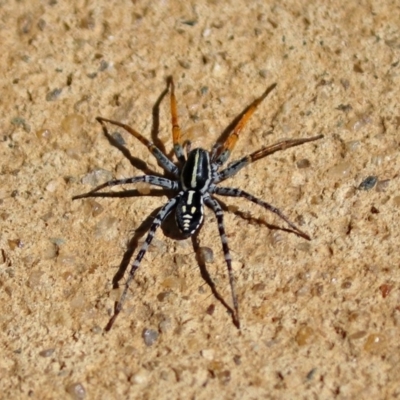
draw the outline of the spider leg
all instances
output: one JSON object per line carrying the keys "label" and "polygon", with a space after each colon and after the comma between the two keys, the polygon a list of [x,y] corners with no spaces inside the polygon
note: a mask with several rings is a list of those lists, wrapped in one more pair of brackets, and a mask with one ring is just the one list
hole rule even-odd
{"label": "spider leg", "polygon": [[169,160],[167,156],[157,147],[150,141],[144,137],[138,132],[126,124],[116,121],[100,117],[95,118],[105,129],[105,122],[118,126],[124,129],[129,133],[139,140],[141,143],[145,145],[158,161],[162,168],[168,172],[172,173],[175,177],[179,175],[178,169],[173,162]]}
{"label": "spider leg", "polygon": [[211,153],[212,155],[212,161],[217,163],[220,166],[226,162],[235,146],[238,139],[240,133],[247,123],[250,118],[256,110],[259,105],[277,85],[276,82],[267,88],[267,89],[261,96],[252,102],[239,121],[233,130],[226,139],[224,143],[216,143],[213,148]]}
{"label": "spider leg", "polygon": [[212,186],[212,192],[218,195],[232,197],[242,197],[276,214],[282,219],[300,236],[307,240],[311,240],[310,236],[305,233],[297,227],[277,208],[268,203],[263,201],[248,193],[242,190],[234,188]]}
{"label": "spider leg", "polygon": [[185,158],[182,146],[180,142],[181,131],[178,120],[177,104],[175,94],[175,87],[174,82],[172,77],[170,77],[169,82],[171,89],[170,99],[171,107],[171,117],[172,127],[173,141],[174,151],[177,158],[182,164],[185,162]]}
{"label": "spider leg", "polygon": [[278,151],[285,150],[292,147],[301,145],[305,143],[314,141],[323,138],[323,134],[309,138],[299,139],[291,139],[282,141],[272,145],[268,146],[257,151],[238,160],[233,162],[226,168],[220,172],[216,174],[215,178],[214,183],[218,183],[236,174],[237,172],[251,163],[255,161],[265,157]]}
{"label": "spider leg", "polygon": [[127,279],[125,285],[123,292],[120,298],[115,307],[114,314],[108,323],[105,329],[107,331],[109,331],[114,323],[124,304],[126,299],[130,284],[134,277],[136,270],[138,269],[142,259],[151,243],[156,231],[172,210],[176,205],[176,204],[179,199],[180,195],[179,195],[169,200],[168,204],[165,204],[157,214],[151,226],[146,238],[139,251],[132,265]]}
{"label": "spider leg", "polygon": [[115,180],[111,180],[100,185],[95,188],[87,193],[75,196],[72,199],[74,200],[82,198],[90,197],[90,195],[95,193],[104,188],[118,185],[138,183],[139,182],[144,182],[152,185],[157,186],[168,189],[174,190],[178,190],[178,186],[177,182],[161,177],[150,175],[144,175],[142,176],[134,177],[122,179]]}
{"label": "spider leg", "polygon": [[239,310],[238,305],[238,301],[235,288],[235,280],[232,267],[232,260],[225,231],[223,219],[223,211],[218,201],[207,194],[204,199],[205,204],[211,208],[215,214],[217,219],[218,225],[219,234],[221,239],[224,256],[227,267],[228,273],[234,312],[233,319],[234,323],[238,329],[240,329]]}

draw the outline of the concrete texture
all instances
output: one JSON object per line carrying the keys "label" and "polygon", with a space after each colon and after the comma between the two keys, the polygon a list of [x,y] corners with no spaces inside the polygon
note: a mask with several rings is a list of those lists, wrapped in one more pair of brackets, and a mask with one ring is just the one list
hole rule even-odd
{"label": "concrete texture", "polygon": [[[212,399],[390,399],[400,397],[400,335],[399,168],[400,7],[397,1],[324,2],[216,1],[179,2],[175,1],[20,1],[0,2],[0,218],[1,224],[0,243],[0,397],[6,399]],[[109,130],[125,146],[125,153],[109,143],[95,117],[100,115],[127,123],[150,139],[154,119],[153,109],[170,75],[174,76],[182,130],[194,145],[209,149],[234,118],[274,81],[279,85],[261,105],[240,138],[232,160],[279,140],[324,135],[322,140],[276,154],[255,163],[224,184],[242,188],[280,208],[313,239],[309,242],[287,231],[283,220],[243,200],[226,199],[226,230],[232,252],[243,329],[236,329],[226,308],[218,301],[201,275],[191,240],[177,240],[171,220],[159,231],[136,276],[124,308],[110,333],[103,332],[120,292],[112,289],[112,280],[135,242],[142,243],[152,212],[166,202],[166,196],[139,186],[142,197],[71,200],[72,196],[90,191],[97,182],[141,174],[144,167],[161,174],[161,169],[144,146],[128,134],[110,125]],[[214,261],[206,266],[223,298],[230,304],[230,291],[215,218],[209,210],[199,236],[200,245],[214,250]],[[171,155],[172,143],[168,95],[161,102],[154,136]],[[370,180],[358,187],[369,175],[378,178],[374,188]]]}

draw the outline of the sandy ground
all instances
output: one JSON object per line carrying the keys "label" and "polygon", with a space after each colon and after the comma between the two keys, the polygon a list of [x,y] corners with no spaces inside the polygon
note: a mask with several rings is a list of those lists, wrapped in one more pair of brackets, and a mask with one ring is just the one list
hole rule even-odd
{"label": "sandy ground", "polygon": [[[399,168],[400,7],[398,1],[319,2],[215,1],[180,2],[176,1],[6,1],[0,3],[0,114],[0,305],[0,397],[6,399],[262,399],[390,399],[400,397],[400,335]],[[226,307],[213,294],[203,275],[191,240],[177,238],[173,218],[159,230],[131,286],[125,306],[110,333],[104,331],[120,292],[111,282],[132,251],[143,242],[154,213],[167,201],[169,195],[143,185],[118,187],[103,191],[123,194],[71,201],[74,195],[84,193],[106,180],[162,171],[146,147],[121,129],[107,127],[117,143],[108,140],[95,118],[99,115],[127,123],[173,155],[168,95],[162,98],[168,76],[174,76],[183,139],[208,149],[255,98],[274,82],[278,85],[253,116],[236,147],[232,160],[285,138],[301,138],[324,134],[321,140],[275,154],[253,164],[221,185],[242,188],[278,207],[313,239],[309,242],[288,230],[284,221],[245,200],[225,198],[225,224],[232,255],[242,326],[238,331]],[[215,216],[207,209],[206,220],[198,236],[199,244],[212,250],[214,259],[205,265],[222,297],[231,305],[229,285]]]}

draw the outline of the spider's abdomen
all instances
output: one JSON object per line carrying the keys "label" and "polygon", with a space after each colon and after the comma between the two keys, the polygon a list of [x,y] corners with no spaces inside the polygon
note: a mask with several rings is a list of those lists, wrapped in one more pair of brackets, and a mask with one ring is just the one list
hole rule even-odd
{"label": "spider's abdomen", "polygon": [[204,209],[203,201],[203,197],[201,193],[197,191],[190,190],[182,192],[182,193],[177,205],[175,216],[176,222],[178,227],[182,233],[189,235],[193,234],[197,230],[201,223],[203,219]]}
{"label": "spider's abdomen", "polygon": [[181,178],[181,182],[183,190],[193,190],[200,191],[203,193],[207,190],[211,182],[212,173],[209,152],[205,150],[200,148],[196,148],[188,154],[188,158],[182,169]]}

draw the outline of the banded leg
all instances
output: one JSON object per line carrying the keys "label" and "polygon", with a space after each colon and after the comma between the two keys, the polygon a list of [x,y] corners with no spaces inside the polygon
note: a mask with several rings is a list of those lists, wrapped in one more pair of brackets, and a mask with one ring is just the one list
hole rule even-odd
{"label": "banded leg", "polygon": [[212,150],[212,161],[217,163],[220,166],[226,162],[235,146],[238,139],[240,133],[247,123],[250,118],[256,110],[259,105],[277,85],[276,82],[267,88],[267,89],[260,97],[253,101],[241,118],[238,123],[233,130],[229,135],[223,144],[216,143]]}
{"label": "banded leg", "polygon": [[116,121],[100,117],[97,117],[96,119],[105,129],[105,122],[118,126],[124,129],[133,136],[138,139],[141,143],[145,145],[158,161],[162,168],[168,172],[172,173],[174,176],[178,177],[179,173],[178,169],[159,148],[155,146],[153,142],[150,141],[144,137],[138,132],[129,126],[123,123]]}
{"label": "banded leg", "polygon": [[302,231],[297,227],[277,208],[269,204],[242,190],[234,188],[222,187],[212,186],[212,192],[218,195],[232,197],[242,197],[276,214],[282,219],[300,236],[307,240],[311,240],[310,236]]}
{"label": "banded leg", "polygon": [[122,294],[115,308],[114,314],[108,323],[106,327],[106,331],[110,330],[115,320],[122,309],[124,303],[129,289],[130,284],[134,277],[136,270],[138,269],[142,259],[151,243],[156,231],[159,227],[176,205],[176,204],[179,199],[180,195],[170,200],[167,204],[163,206],[156,216],[151,226],[146,238],[139,251],[132,265]]}
{"label": "banded leg", "polygon": [[221,239],[224,256],[227,267],[232,299],[233,305],[233,309],[235,313],[233,317],[234,322],[238,329],[240,329],[239,310],[238,306],[238,302],[235,287],[235,279],[233,274],[232,265],[232,259],[230,253],[223,220],[223,211],[220,205],[217,200],[207,195],[204,200],[205,204],[211,208],[215,214],[217,219],[218,225],[219,234]]}
{"label": "banded leg", "polygon": [[110,187],[118,185],[139,183],[140,182],[148,183],[152,185],[157,186],[168,189],[174,190],[178,190],[178,184],[174,181],[161,177],[150,175],[145,175],[141,176],[123,179],[113,180],[103,183],[87,193],[75,196],[72,199],[74,200],[87,197],[90,197],[91,194],[93,194],[106,187]]}
{"label": "banded leg", "polygon": [[282,141],[272,145],[268,146],[257,151],[238,160],[231,163],[227,168],[216,174],[215,178],[214,183],[218,183],[236,174],[240,170],[248,165],[253,162],[279,151],[285,150],[292,147],[301,145],[305,143],[314,141],[323,138],[323,134],[309,138],[299,139],[291,139]]}
{"label": "banded leg", "polygon": [[175,94],[175,89],[174,82],[172,77],[169,78],[169,83],[171,87],[170,101],[171,105],[171,117],[172,127],[173,141],[174,151],[177,158],[182,164],[185,162],[185,158],[180,140],[181,135],[181,131],[178,120],[177,105]]}

